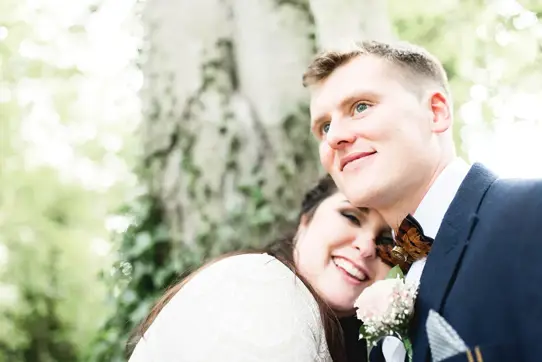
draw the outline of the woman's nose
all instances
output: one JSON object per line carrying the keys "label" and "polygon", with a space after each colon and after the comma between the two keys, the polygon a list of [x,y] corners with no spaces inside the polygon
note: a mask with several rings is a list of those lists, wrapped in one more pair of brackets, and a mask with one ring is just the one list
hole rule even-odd
{"label": "woman's nose", "polygon": [[375,237],[372,235],[363,234],[358,236],[354,241],[353,246],[359,251],[362,258],[372,259],[376,257],[376,248]]}

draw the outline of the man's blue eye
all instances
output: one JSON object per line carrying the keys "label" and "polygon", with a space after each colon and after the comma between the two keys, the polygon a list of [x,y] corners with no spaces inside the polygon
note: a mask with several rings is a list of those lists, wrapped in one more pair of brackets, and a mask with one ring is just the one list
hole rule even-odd
{"label": "man's blue eye", "polygon": [[366,103],[358,103],[355,107],[355,113],[361,113],[363,112],[369,108],[369,105]]}
{"label": "man's blue eye", "polygon": [[323,133],[326,134],[328,133],[330,126],[330,125],[331,124],[328,123],[324,124],[321,128]]}

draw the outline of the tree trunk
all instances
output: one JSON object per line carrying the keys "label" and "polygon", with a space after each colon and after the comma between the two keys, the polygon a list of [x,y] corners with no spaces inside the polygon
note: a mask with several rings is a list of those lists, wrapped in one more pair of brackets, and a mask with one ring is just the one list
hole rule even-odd
{"label": "tree trunk", "polygon": [[310,0],[310,6],[311,10],[314,15],[317,40],[320,46],[325,49],[347,46],[356,41],[366,39],[370,39],[382,41],[388,41],[394,38],[390,21],[388,17],[387,4],[386,0],[365,0],[361,1],[345,0]]}
{"label": "tree trunk", "polygon": [[309,134],[308,94],[301,84],[301,76],[318,47],[332,45],[346,39],[361,39],[368,36],[380,38],[390,36],[391,32],[383,1],[371,0],[360,1],[286,0],[149,0],[143,13],[147,31],[146,43],[142,52],[142,65],[145,81],[142,97],[145,111],[144,138],[145,169],[149,171],[150,193],[157,196],[164,206],[166,220],[175,244],[183,247],[177,250],[200,249],[213,254],[236,247],[260,245],[281,232],[294,219],[303,193],[321,173],[316,147]]}

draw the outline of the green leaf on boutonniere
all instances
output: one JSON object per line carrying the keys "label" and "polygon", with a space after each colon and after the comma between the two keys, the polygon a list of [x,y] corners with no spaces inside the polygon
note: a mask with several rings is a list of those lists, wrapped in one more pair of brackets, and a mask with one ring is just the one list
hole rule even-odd
{"label": "green leaf on boutonniere", "polygon": [[400,279],[404,279],[404,275],[399,265],[396,265],[389,271],[386,277],[386,279],[394,279],[398,277],[398,275]]}
{"label": "green leaf on boutonniere", "polygon": [[367,334],[365,326],[363,324],[360,326],[359,333],[359,337],[360,341],[362,339],[366,339],[368,334]]}

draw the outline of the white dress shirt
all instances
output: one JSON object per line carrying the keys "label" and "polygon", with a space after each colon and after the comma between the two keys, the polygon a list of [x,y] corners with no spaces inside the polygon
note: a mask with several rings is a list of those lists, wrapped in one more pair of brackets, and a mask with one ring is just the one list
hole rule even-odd
{"label": "white dress shirt", "polygon": [[[460,158],[456,158],[453,162],[448,165],[437,178],[429,190],[416,210],[413,216],[422,227],[424,234],[429,237],[435,239],[445,214],[470,168],[468,164]],[[386,337],[383,342],[382,347],[383,354],[387,362],[403,362],[405,358],[406,352],[402,343],[396,337]],[[414,262],[405,277],[406,281],[415,281],[419,282],[426,262],[426,257]]]}

